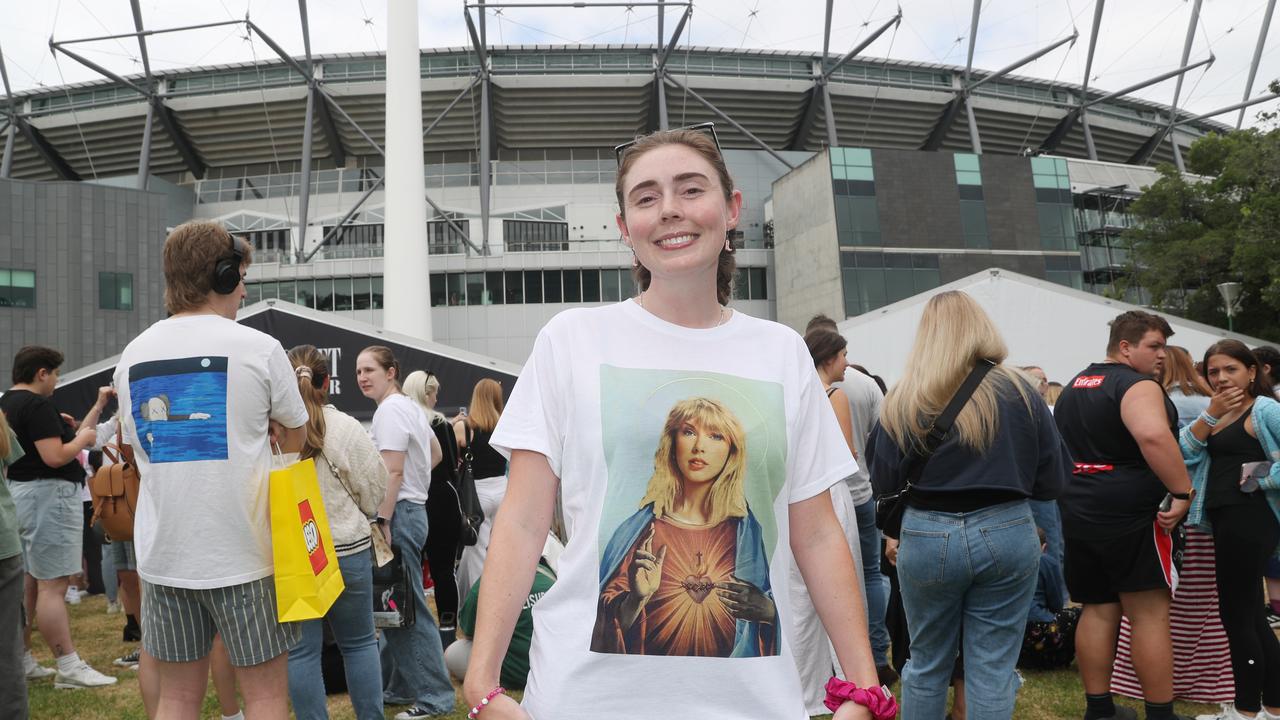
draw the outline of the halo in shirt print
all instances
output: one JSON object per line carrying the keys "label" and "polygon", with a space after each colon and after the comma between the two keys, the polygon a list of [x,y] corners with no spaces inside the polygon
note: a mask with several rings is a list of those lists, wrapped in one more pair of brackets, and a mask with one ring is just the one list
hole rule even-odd
{"label": "halo in shirt print", "polygon": [[179,462],[227,459],[227,357],[202,356],[198,357],[144,362],[129,368],[129,396],[140,447],[152,463]]}
{"label": "halo in shirt print", "polygon": [[603,653],[731,658],[778,655],[781,624],[768,572],[777,533],[772,505],[785,479],[785,433],[780,385],[716,374],[623,369],[605,366],[601,372],[601,402],[609,485],[601,518],[599,596],[590,650]]}

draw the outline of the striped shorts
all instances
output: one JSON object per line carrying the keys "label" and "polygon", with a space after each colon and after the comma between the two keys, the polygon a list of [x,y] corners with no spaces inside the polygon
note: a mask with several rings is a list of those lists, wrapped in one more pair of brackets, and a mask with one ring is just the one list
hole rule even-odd
{"label": "striped shorts", "polygon": [[221,635],[233,666],[245,667],[261,664],[286,652],[301,639],[301,626],[297,623],[280,623],[277,619],[276,596],[273,576],[250,582],[222,588],[188,589],[142,582],[142,613],[143,647],[152,656],[164,662],[192,662],[204,658],[210,651],[215,633]]}

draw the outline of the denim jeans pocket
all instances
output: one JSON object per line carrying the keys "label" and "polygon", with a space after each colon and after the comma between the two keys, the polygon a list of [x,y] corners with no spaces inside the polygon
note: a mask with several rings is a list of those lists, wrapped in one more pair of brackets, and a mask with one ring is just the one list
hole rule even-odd
{"label": "denim jeans pocket", "polygon": [[997,571],[1000,576],[1015,579],[1022,579],[1037,572],[1039,567],[1040,546],[1033,519],[1029,515],[988,527],[981,528],[981,534]]}
{"label": "denim jeans pocket", "polygon": [[901,576],[915,586],[928,586],[941,584],[944,579],[950,533],[939,531],[925,531],[908,529],[904,527],[901,532],[901,539],[897,567]]}

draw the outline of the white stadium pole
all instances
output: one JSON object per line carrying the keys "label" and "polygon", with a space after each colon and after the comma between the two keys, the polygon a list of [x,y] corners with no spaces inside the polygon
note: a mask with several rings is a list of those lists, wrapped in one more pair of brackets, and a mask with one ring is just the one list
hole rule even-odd
{"label": "white stadium pole", "polygon": [[418,0],[388,0],[386,92],[385,191],[383,325],[386,329],[426,340],[432,340],[424,169],[424,157],[418,24]]}

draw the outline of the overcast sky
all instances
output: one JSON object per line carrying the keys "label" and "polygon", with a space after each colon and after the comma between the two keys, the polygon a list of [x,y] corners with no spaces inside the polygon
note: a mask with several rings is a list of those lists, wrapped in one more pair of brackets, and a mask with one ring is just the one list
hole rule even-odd
{"label": "overcast sky", "polygon": [[[0,0],[0,44],[13,90],[96,79],[96,74],[64,56],[54,58],[48,50],[48,38],[62,41],[133,31],[129,0]],[[974,67],[995,70],[1079,29],[1082,37],[1072,49],[1061,48],[1017,71],[1023,75],[1081,83],[1095,3],[1085,0],[984,0],[974,59]],[[1112,0],[1105,8],[1090,85],[1112,91],[1177,67],[1193,4],[1183,0]],[[823,0],[695,0],[693,18],[681,39],[681,45],[821,51],[825,4]],[[1267,0],[1205,0],[1190,57],[1192,63],[1213,53],[1218,59],[1209,70],[1187,73],[1179,106],[1203,113],[1241,101]],[[637,7],[630,11],[620,8],[488,10],[489,44],[656,42],[656,7]],[[865,56],[965,65],[972,3],[968,0],[901,0],[905,20],[897,31],[885,34],[865,52]],[[143,20],[148,30],[249,17],[292,54],[303,54],[298,4],[288,0],[141,0]],[[377,52],[386,47],[386,0],[308,0],[312,53]],[[162,69],[247,61],[275,56],[261,41],[247,42],[240,27],[232,26],[155,36],[147,41],[153,68]],[[830,51],[841,54],[896,12],[894,0],[835,0]],[[420,5],[420,43],[424,47],[468,46],[463,0],[421,0]],[[78,45],[85,56],[119,73],[141,72],[136,42],[126,38]],[[1266,93],[1266,84],[1280,76],[1280,19],[1274,17],[1252,96]],[[1141,97],[1166,104],[1173,100],[1175,80],[1136,93]],[[682,9],[668,8],[666,30],[672,32]],[[1255,124],[1256,107],[1248,111],[1245,124]],[[1216,118],[1234,124],[1235,113]],[[1260,107],[1276,109],[1275,101]]]}

